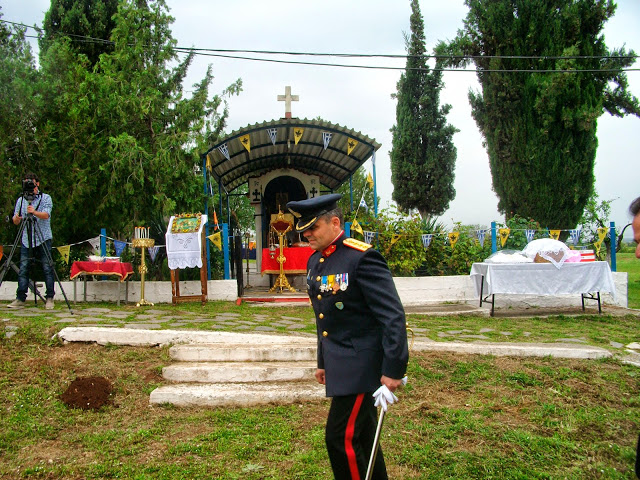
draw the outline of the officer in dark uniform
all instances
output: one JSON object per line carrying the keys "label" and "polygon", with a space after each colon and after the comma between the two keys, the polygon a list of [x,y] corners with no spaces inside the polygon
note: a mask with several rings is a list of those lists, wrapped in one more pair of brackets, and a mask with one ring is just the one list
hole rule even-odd
{"label": "officer in dark uniform", "polygon": [[[325,439],[335,479],[359,479],[365,477],[375,435],[377,411],[371,394],[385,384],[391,392],[399,387],[405,374],[408,360],[408,351],[405,314],[385,259],[368,244],[348,237],[344,234],[342,214],[336,202],[341,198],[341,194],[331,194],[301,201],[290,202],[286,205],[296,218],[296,231],[302,233],[315,252],[308,261],[307,288],[316,317],[318,340],[317,357],[318,367],[315,375],[319,383],[326,385],[326,395],[332,399],[326,427]],[[372,479],[386,479],[387,475],[382,452],[378,451]]]}

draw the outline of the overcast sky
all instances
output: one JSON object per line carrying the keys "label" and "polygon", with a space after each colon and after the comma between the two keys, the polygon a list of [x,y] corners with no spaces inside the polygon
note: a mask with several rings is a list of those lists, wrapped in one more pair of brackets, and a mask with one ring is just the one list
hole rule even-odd
{"label": "overcast sky", "polygon": [[[233,1],[189,0],[169,0],[168,4],[175,21],[172,28],[179,45],[186,47],[307,52],[383,54],[405,54],[403,32],[409,33],[410,4],[408,0],[326,0],[322,2],[285,0],[239,0]],[[230,113],[228,132],[247,125],[284,116],[284,105],[276,99],[288,84],[301,101],[292,104],[293,116],[301,118],[318,117],[360,131],[382,143],[376,162],[378,189],[382,209],[391,201],[392,186],[388,151],[392,148],[390,129],[395,122],[395,101],[391,98],[401,71],[292,65],[198,56],[188,73],[187,88],[202,78],[208,64],[212,64],[214,76],[213,93],[219,93],[235,79],[242,78],[244,91],[239,96],[229,99]],[[445,87],[440,100],[453,106],[447,120],[461,131],[454,136],[457,153],[455,188],[458,193],[441,219],[447,226],[457,220],[465,224],[488,225],[492,220],[505,221],[497,210],[497,198],[492,189],[488,158],[476,125],[472,118],[467,96],[469,89],[478,89],[475,73],[447,72],[444,76]],[[627,212],[630,202],[640,194],[640,119],[633,117],[621,119],[605,114],[598,121],[598,149],[595,169],[596,189],[602,199],[613,200],[611,220],[621,227],[631,220]],[[428,51],[439,41],[454,38],[468,11],[462,0],[422,0],[420,4],[423,17]],[[605,27],[605,38],[608,48],[624,46],[640,53],[640,0],[619,0],[617,14]],[[41,25],[49,0],[2,0],[3,20]],[[314,60],[329,63],[348,63],[404,67],[404,60],[349,59],[321,58]],[[640,97],[640,72],[628,72],[629,86],[635,95]],[[371,161],[364,166],[371,171]],[[632,238],[628,229],[625,237]]]}

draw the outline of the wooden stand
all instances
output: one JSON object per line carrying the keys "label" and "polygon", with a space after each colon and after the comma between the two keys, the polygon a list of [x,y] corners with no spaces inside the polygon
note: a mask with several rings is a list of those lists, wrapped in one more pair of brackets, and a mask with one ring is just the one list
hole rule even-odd
{"label": "wooden stand", "polygon": [[202,305],[206,305],[208,293],[207,286],[207,274],[205,242],[204,229],[201,235],[201,246],[202,244],[201,252],[202,266],[200,269],[201,293],[200,295],[180,295],[179,276],[179,269],[171,269],[172,303],[175,305],[182,302],[189,302],[200,301]]}

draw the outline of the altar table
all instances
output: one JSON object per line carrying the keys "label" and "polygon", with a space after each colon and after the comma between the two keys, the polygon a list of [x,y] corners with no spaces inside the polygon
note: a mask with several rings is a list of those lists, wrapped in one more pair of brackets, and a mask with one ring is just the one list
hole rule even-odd
{"label": "altar table", "polygon": [[[289,248],[285,247],[283,253],[286,259],[283,265],[285,274],[307,274],[307,264],[309,257],[315,252],[309,247],[293,247]],[[274,258],[270,258],[270,250],[267,248],[262,248],[262,265],[261,270],[262,274],[274,274],[278,275],[280,272],[280,266],[276,259],[280,253],[280,249],[276,247]]]}
{"label": "altar table", "polygon": [[[495,263],[473,263],[470,274],[475,286],[476,293],[480,298],[480,307],[484,302],[491,303],[491,314],[493,317],[494,310],[495,294],[516,294],[547,295],[580,294],[582,298],[582,307],[584,311],[584,299],[597,300],[599,313],[601,312],[600,292],[609,292],[615,295],[615,287],[610,268],[607,262],[592,262],[564,263],[559,269],[550,263],[515,263],[509,264]],[[492,300],[486,300],[491,295]],[[597,292],[597,296],[592,295]]]}
{"label": "altar table", "polygon": [[74,305],[76,302],[76,287],[77,277],[81,276],[84,277],[84,287],[83,298],[86,303],[86,276],[101,276],[106,275],[119,277],[117,304],[119,307],[120,303],[121,282],[125,282],[125,304],[128,303],[128,285],[127,278],[133,274],[133,268],[131,263],[115,261],[96,262],[92,261],[74,261],[71,268],[70,279],[74,280]]}

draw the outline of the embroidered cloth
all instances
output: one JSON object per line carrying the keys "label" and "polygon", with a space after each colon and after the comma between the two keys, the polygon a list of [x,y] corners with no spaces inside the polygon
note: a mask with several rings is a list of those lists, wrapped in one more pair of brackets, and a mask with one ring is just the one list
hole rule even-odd
{"label": "embroidered cloth", "polygon": [[202,249],[201,234],[205,224],[207,223],[207,215],[202,215],[200,224],[197,232],[187,233],[172,233],[172,225],[176,216],[171,216],[165,237],[166,241],[166,249],[168,260],[168,265],[170,269],[180,269],[197,267],[202,268],[202,258],[201,253]]}

